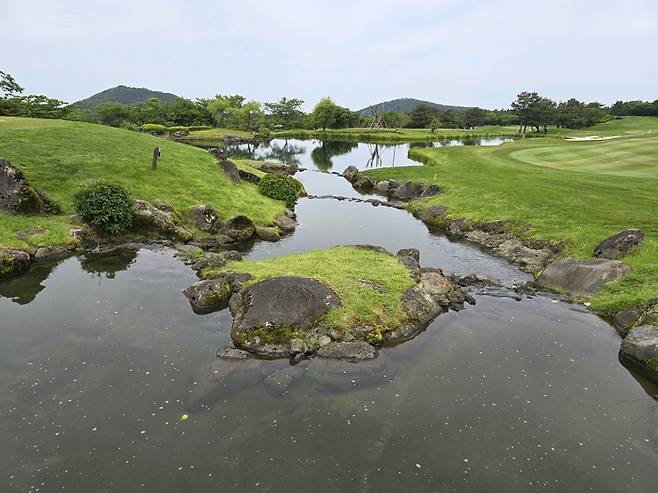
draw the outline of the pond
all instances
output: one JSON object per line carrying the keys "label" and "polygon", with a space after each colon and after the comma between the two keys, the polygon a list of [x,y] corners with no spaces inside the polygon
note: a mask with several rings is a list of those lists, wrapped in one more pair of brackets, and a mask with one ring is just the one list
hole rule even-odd
{"label": "pond", "polygon": [[[385,166],[406,166],[420,164],[408,157],[409,148],[438,147],[449,147],[469,145],[497,146],[514,140],[507,137],[487,138],[457,139],[433,142],[423,142],[407,144],[386,144],[362,143],[347,141],[283,139],[274,139],[267,143],[229,145],[225,147],[225,153],[228,158],[265,160],[287,164],[294,164],[303,168],[341,173],[348,165],[356,165],[360,170]],[[218,146],[216,141],[192,141],[196,145],[206,148]]]}
{"label": "pond", "polygon": [[[618,363],[619,338],[612,327],[582,307],[544,296],[509,297],[478,294],[476,306],[442,315],[414,340],[381,350],[377,374],[367,374],[357,364],[333,374],[314,359],[290,368],[287,361],[261,361],[254,370],[234,375],[217,388],[215,404],[193,413],[184,405],[213,360],[216,346],[230,343],[231,316],[227,311],[195,316],[181,291],[197,280],[192,270],[167,249],[153,247],[82,256],[35,266],[25,275],[0,284],[0,475],[4,492],[99,491],[137,492],[234,491],[428,491],[583,492],[653,491],[658,463],[658,404],[652,398],[657,389]],[[403,247],[420,248],[422,266],[439,266],[446,272],[485,274],[499,279],[508,286],[529,280],[529,275],[474,248],[433,233],[405,211],[346,200],[306,198],[296,206],[300,227],[280,242],[245,245],[247,258],[263,258],[340,244],[377,244],[393,251]],[[310,170],[297,174],[311,194],[362,195],[345,189],[342,177]],[[295,370],[295,381],[284,392],[271,382],[272,373]]]}

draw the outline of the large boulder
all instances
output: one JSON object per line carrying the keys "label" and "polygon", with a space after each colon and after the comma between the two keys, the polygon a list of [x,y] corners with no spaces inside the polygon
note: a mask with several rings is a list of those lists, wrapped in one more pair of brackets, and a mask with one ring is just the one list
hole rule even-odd
{"label": "large boulder", "polygon": [[242,215],[236,216],[226,221],[223,226],[222,231],[223,234],[231,238],[235,241],[245,241],[251,238],[255,232],[255,226],[252,220],[245,216]]}
{"label": "large boulder", "polygon": [[439,185],[437,184],[431,184],[429,185],[424,187],[423,192],[422,190],[421,197],[424,198],[434,196],[440,193],[441,189]]}
{"label": "large boulder", "polygon": [[179,220],[175,212],[172,207],[166,204],[161,204],[157,207],[151,203],[138,199],[134,201],[133,212],[136,224],[141,227],[153,230],[165,236],[187,241],[192,237],[191,233],[179,224]]}
{"label": "large boulder", "polygon": [[359,169],[352,165],[350,165],[343,171],[342,176],[351,182],[357,177],[360,175]]}
{"label": "large boulder", "polygon": [[621,347],[621,356],[638,367],[654,380],[658,381],[658,326],[652,325],[643,325],[631,329],[623,341]]}
{"label": "large boulder", "polygon": [[264,241],[268,241],[275,242],[279,240],[281,236],[278,227],[256,227],[255,233],[258,238]]}
{"label": "large boulder", "polygon": [[423,192],[424,188],[422,184],[418,184],[408,181],[393,191],[393,195],[397,198],[404,200],[414,198],[420,196]]}
{"label": "large boulder", "polygon": [[541,287],[562,291],[574,296],[591,296],[596,293],[607,283],[620,278],[631,271],[630,267],[617,260],[598,259],[588,260],[565,259],[547,266],[537,278],[536,283]]}
{"label": "large boulder", "polygon": [[230,161],[226,160],[220,160],[219,165],[223,171],[224,175],[235,184],[240,184],[241,182],[240,174],[236,165]]}
{"label": "large boulder", "polygon": [[212,207],[205,205],[200,205],[193,207],[190,213],[191,219],[197,228],[203,231],[214,232],[218,231],[218,222],[219,218],[217,213]]}
{"label": "large boulder", "polygon": [[444,224],[446,221],[447,211],[444,205],[436,204],[427,209],[421,209],[414,211],[414,216],[421,220],[423,222],[429,225],[437,225]]}
{"label": "large boulder", "polygon": [[390,184],[388,180],[384,180],[376,183],[374,188],[376,192],[383,194],[388,194],[390,188]]}
{"label": "large boulder", "polygon": [[294,231],[298,224],[296,220],[288,215],[280,215],[275,218],[275,224],[282,232],[287,233]]}
{"label": "large boulder", "polygon": [[642,231],[638,229],[627,229],[608,238],[600,243],[594,250],[594,256],[609,259],[619,259],[623,257],[633,248],[640,244],[644,239],[644,235]]}
{"label": "large boulder", "polygon": [[13,213],[40,213],[46,211],[46,200],[43,195],[32,187],[22,172],[22,171],[14,167],[8,160],[0,160],[0,209],[6,209]]}
{"label": "large boulder", "polygon": [[625,336],[632,327],[642,325],[655,325],[658,321],[658,299],[653,299],[641,305],[625,309],[614,315],[614,324],[622,336]]}
{"label": "large boulder", "polygon": [[231,335],[236,346],[262,355],[281,357],[289,354],[289,340],[298,334],[307,332],[315,328],[332,308],[341,306],[341,301],[337,294],[328,286],[318,281],[301,277],[288,276],[268,279],[257,283],[237,294],[230,300],[230,308],[234,318]]}
{"label": "large boulder", "polygon": [[242,284],[252,277],[248,274],[235,274],[231,273],[223,275],[216,279],[201,281],[194,284],[183,291],[184,295],[187,297],[194,312],[198,314],[205,314],[227,308],[230,297],[241,288]]}

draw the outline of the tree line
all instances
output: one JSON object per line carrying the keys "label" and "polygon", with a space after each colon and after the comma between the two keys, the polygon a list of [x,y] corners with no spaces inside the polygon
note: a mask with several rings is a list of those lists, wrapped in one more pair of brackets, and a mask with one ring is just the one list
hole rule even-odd
{"label": "tree line", "polygon": [[[94,110],[87,110],[44,95],[23,95],[23,89],[10,74],[0,71],[0,115],[65,119],[92,122],[118,127],[138,128],[144,125],[156,124],[171,127],[208,127],[213,126],[260,132],[281,129],[334,129],[370,126],[374,116],[367,116],[338,105],[329,97],[322,98],[310,113],[302,111],[303,99],[284,97],[276,101],[263,103],[247,99],[240,95],[217,95],[213,98],[192,100],[180,97],[172,102],[163,102],[156,98],[133,104],[108,102],[99,104]],[[566,101],[557,102],[533,92],[521,92],[511,104],[511,109],[487,110],[476,107],[460,111],[441,111],[422,103],[413,108],[408,114],[389,111],[377,116],[381,125],[390,128],[427,128],[433,131],[439,128],[475,128],[487,125],[519,125],[519,133],[525,134],[528,130],[546,133],[549,125],[567,128],[585,128],[614,117],[629,116],[658,116],[658,99],[652,102],[636,101],[618,101],[609,107],[596,102],[586,103],[573,98]]]}

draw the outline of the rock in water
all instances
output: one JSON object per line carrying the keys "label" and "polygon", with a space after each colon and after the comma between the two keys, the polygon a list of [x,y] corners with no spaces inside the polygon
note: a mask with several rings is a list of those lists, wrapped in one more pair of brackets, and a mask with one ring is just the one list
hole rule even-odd
{"label": "rock in water", "polygon": [[346,178],[347,180],[351,182],[360,174],[358,168],[352,165],[350,165],[343,171],[342,176]]}
{"label": "rock in water", "polygon": [[594,256],[609,259],[618,259],[623,257],[632,249],[641,243],[644,239],[644,235],[642,231],[638,229],[628,229],[610,237],[599,244],[594,251]]}
{"label": "rock in water", "polygon": [[227,160],[220,160],[219,164],[223,171],[225,176],[231,180],[234,184],[240,184],[241,180],[239,172],[235,164]]}
{"label": "rock in water", "polygon": [[245,241],[251,238],[255,232],[255,225],[248,217],[241,215],[227,220],[224,224],[222,230],[223,234],[231,238],[235,241]]}
{"label": "rock in water", "polygon": [[295,220],[287,215],[281,215],[276,217],[275,222],[279,229],[285,233],[289,232],[294,231],[298,224]]}
{"label": "rock in water", "polygon": [[539,286],[551,289],[560,290],[574,296],[590,296],[596,293],[607,283],[620,278],[631,271],[630,267],[617,260],[596,259],[588,260],[565,259],[547,266],[539,275],[536,282]]}
{"label": "rock in water", "polygon": [[288,276],[268,279],[257,283],[239,293],[230,300],[230,307],[234,318],[231,335],[236,345],[255,353],[281,357],[289,354],[289,345],[290,333],[299,332],[306,332],[316,327],[331,308],[341,306],[340,297],[330,288],[321,282],[303,277]]}
{"label": "rock in water", "polygon": [[252,277],[248,274],[226,274],[216,279],[197,282],[182,292],[187,297],[194,312],[198,314],[205,314],[220,310],[227,307],[230,297],[239,290],[242,284]]}
{"label": "rock in water", "polygon": [[218,215],[212,207],[205,205],[199,205],[192,208],[191,213],[190,213],[192,222],[202,231],[217,232],[218,226]]}
{"label": "rock in water", "polygon": [[631,329],[621,345],[621,355],[632,363],[637,366],[653,380],[658,382],[658,326],[650,325],[643,325]]}
{"label": "rock in water", "polygon": [[280,233],[277,227],[256,227],[255,231],[258,238],[262,240],[266,241],[277,242],[280,238]]}
{"label": "rock in water", "polygon": [[357,341],[353,342],[342,342],[330,343],[319,348],[316,355],[321,358],[327,358],[351,361],[354,362],[372,359],[377,356],[377,352],[375,348],[368,343],[361,341]]}

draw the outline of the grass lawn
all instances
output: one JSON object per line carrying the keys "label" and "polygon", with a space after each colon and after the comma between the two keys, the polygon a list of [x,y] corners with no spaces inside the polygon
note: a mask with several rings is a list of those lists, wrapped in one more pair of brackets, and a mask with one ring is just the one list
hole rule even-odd
{"label": "grass lawn", "polygon": [[[23,171],[33,184],[63,206],[63,216],[12,216],[5,212],[0,212],[0,246],[27,247],[29,242],[16,238],[16,232],[35,228],[46,230],[30,238],[29,244],[68,243],[68,215],[73,214],[73,195],[81,184],[92,179],[105,179],[127,186],[133,197],[151,201],[158,199],[170,204],[183,213],[199,203],[213,206],[223,218],[244,214],[261,224],[269,224],[285,207],[283,202],[272,200],[259,194],[256,186],[248,183],[234,185],[219,170],[215,159],[202,149],[131,131],[86,123],[52,120],[0,117],[0,158],[7,159]],[[154,146],[161,147],[161,158],[155,171],[151,170],[151,159]]]}
{"label": "grass lawn", "polygon": [[253,132],[250,132],[236,129],[222,128],[210,128],[212,129],[199,130],[190,132],[186,139],[195,139],[206,140],[221,139],[227,136],[250,138],[253,136]]}
{"label": "grass lawn", "polygon": [[[508,143],[498,147],[465,147],[418,149],[410,151],[411,156],[425,163],[423,167],[384,168],[365,172],[376,179],[395,178],[443,185],[445,192],[434,198],[410,203],[410,208],[425,208],[437,203],[447,205],[450,216],[481,220],[508,219],[524,235],[565,241],[566,255],[589,259],[598,242],[623,229],[636,227],[643,230],[647,238],[644,244],[631,253],[625,260],[635,271],[618,282],[610,284],[592,300],[592,306],[599,311],[610,314],[622,309],[658,297],[658,220],[658,174],[612,176],[608,174],[613,164],[608,162],[597,172],[572,171],[566,164],[562,169],[527,164],[529,157],[541,155],[547,144],[560,159],[572,152],[581,153],[582,162],[594,163],[593,150],[599,146],[605,146],[604,155],[613,151],[615,143],[625,156],[616,167],[624,171],[626,160],[640,159],[649,152],[658,155],[657,140],[638,137],[642,142],[632,143],[630,139],[592,143],[578,143],[546,139],[530,139]],[[636,131],[646,129],[646,121],[639,119],[635,124]],[[589,129],[588,135],[600,134],[599,127]],[[531,225],[530,231],[522,231],[524,225]]]}
{"label": "grass lawn", "polygon": [[[204,271],[204,278],[211,278],[224,271],[250,273],[254,278],[252,283],[273,277],[286,276],[301,276],[318,280],[330,286],[341,298],[343,306],[330,311],[325,321],[329,326],[343,330],[352,328],[359,322],[384,329],[394,326],[405,318],[400,297],[403,292],[414,284],[409,271],[396,257],[372,250],[353,247],[335,247],[328,249],[311,251],[301,254],[256,261],[255,260],[232,262],[220,269],[208,269]],[[378,291],[365,281],[374,281],[384,288],[383,292]]]}

